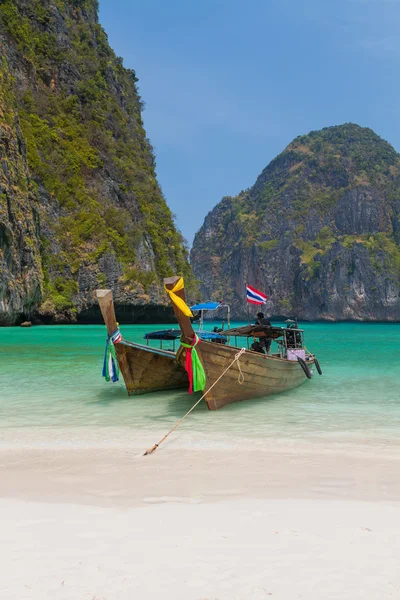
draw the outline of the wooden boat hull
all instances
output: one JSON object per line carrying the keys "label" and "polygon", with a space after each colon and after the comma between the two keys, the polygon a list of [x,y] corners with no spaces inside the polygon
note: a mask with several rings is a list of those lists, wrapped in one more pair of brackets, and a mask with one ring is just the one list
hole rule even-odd
{"label": "wooden boat hull", "polygon": [[[210,410],[217,410],[231,403],[274,394],[290,390],[304,383],[307,379],[299,363],[293,361],[247,350],[211,390],[206,393],[205,400]],[[234,359],[239,349],[203,341],[197,345],[197,352],[206,373],[206,389],[210,388],[218,379],[222,373]],[[179,354],[179,360],[184,363],[184,351]],[[239,384],[240,369],[244,378],[243,382]],[[307,364],[310,368],[313,364],[313,360],[308,360]]]}
{"label": "wooden boat hull", "polygon": [[186,371],[177,361],[174,353],[155,349],[130,342],[123,341],[115,345],[116,352],[121,372],[129,395],[134,394],[142,394],[155,391],[182,388],[187,388],[188,384],[188,380]]}
{"label": "wooden boat hull", "polygon": [[[247,349],[225,374],[225,370],[233,362],[240,348],[213,343],[201,340],[196,346],[196,350],[205,372],[206,377],[205,392],[205,399],[210,410],[216,410],[232,403],[282,392],[295,388],[305,382],[307,378],[299,362],[295,360],[268,355]],[[182,333],[182,338],[185,344],[192,345],[195,339],[195,334],[190,319],[172,298],[177,297],[185,302],[185,296],[183,286],[175,290],[175,285],[182,280],[179,276],[164,279],[165,286],[173,295],[171,299],[174,312]],[[187,351],[182,345],[176,357],[183,366]],[[313,365],[314,360],[311,355],[307,363],[309,368]]]}
{"label": "wooden boat hull", "polygon": [[[125,383],[128,394],[142,394],[162,390],[185,388],[189,385],[186,371],[176,359],[175,353],[123,340],[114,345],[120,371]],[[97,296],[109,336],[119,327],[116,321],[112,294],[111,290],[97,290]]]}

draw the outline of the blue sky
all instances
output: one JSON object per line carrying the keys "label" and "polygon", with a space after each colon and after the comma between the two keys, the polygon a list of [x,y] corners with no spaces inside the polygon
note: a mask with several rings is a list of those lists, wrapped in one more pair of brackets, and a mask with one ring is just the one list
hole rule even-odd
{"label": "blue sky", "polygon": [[370,127],[400,150],[400,0],[246,0],[100,0],[100,20],[116,53],[123,57],[125,66],[134,69],[139,79],[139,90],[146,105],[143,115],[146,131],[155,149],[158,179],[168,203],[185,238],[191,243],[205,216],[223,196],[236,194],[252,185],[263,168],[294,138],[311,130],[350,121]]}

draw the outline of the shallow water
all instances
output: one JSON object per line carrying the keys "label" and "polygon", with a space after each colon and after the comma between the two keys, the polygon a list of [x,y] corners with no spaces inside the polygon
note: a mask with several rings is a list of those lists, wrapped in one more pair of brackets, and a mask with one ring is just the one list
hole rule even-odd
{"label": "shallow water", "polygon": [[[332,444],[349,443],[387,447],[397,444],[400,432],[400,324],[370,324],[348,323],[337,324],[309,323],[304,325],[307,347],[318,356],[323,372],[322,376],[315,375],[301,387],[279,395],[235,404],[215,412],[208,411],[205,404],[200,404],[175,434],[181,443],[214,445],[235,444],[246,438],[260,444],[284,443],[290,446],[299,442]],[[122,380],[115,384],[106,383],[101,376],[105,337],[105,327],[80,325],[0,329],[0,444],[8,444],[45,446],[47,442],[80,445],[87,443],[115,444],[136,438],[153,440],[153,435],[165,433],[194,403],[196,396],[189,396],[184,390],[161,392],[128,398]],[[166,327],[162,325],[134,325],[121,327],[125,339],[142,342],[144,332]]]}

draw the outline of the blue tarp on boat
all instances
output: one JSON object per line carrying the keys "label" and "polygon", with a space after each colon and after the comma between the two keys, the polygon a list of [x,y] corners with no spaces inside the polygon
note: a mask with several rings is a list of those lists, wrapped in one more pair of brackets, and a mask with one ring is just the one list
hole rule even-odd
{"label": "blue tarp on boat", "polygon": [[200,331],[196,331],[197,335],[203,340],[220,340],[225,342],[227,341],[227,337],[218,333],[214,332]]}

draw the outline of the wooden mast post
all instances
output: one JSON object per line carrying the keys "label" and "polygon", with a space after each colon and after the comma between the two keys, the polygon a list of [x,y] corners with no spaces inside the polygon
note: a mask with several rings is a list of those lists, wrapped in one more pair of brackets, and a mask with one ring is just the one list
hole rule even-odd
{"label": "wooden mast post", "polygon": [[[192,344],[195,336],[195,333],[191,323],[190,318],[183,314],[182,312],[171,299],[172,306],[177,320],[182,333],[183,342],[188,344]],[[172,277],[164,279],[164,284],[168,290],[172,290],[181,277],[178,276],[174,276]],[[182,290],[175,292],[177,296],[186,301],[185,292],[184,287]]]}
{"label": "wooden mast post", "polygon": [[116,330],[118,326],[117,324],[113,301],[113,295],[112,290],[101,289],[96,290],[96,294],[99,304],[104,321],[107,328],[108,335],[113,334]]}
{"label": "wooden mast post", "polygon": [[[104,321],[107,329],[108,335],[110,335],[114,333],[118,327],[114,307],[112,290],[106,289],[96,290],[96,294]],[[130,395],[130,390],[133,389],[133,376],[127,359],[125,347],[121,343],[114,344],[120,370],[122,375],[129,395]]]}

